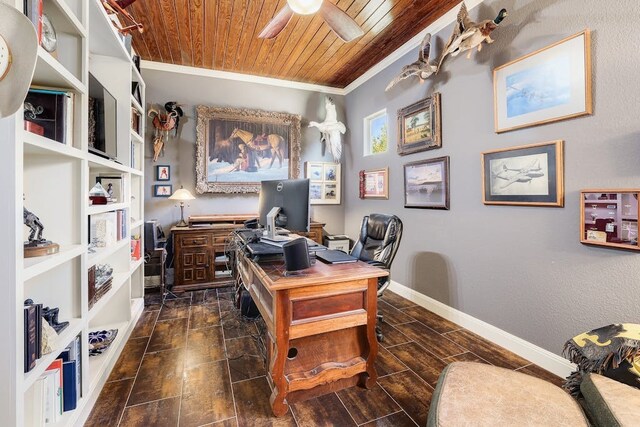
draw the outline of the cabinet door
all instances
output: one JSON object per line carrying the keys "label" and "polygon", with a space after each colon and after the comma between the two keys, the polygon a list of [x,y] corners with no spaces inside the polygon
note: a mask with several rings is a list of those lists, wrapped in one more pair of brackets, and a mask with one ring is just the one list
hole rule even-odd
{"label": "cabinet door", "polygon": [[180,255],[182,268],[182,276],[179,281],[181,285],[187,285],[210,282],[213,279],[211,275],[211,249],[204,247],[199,248],[183,248]]}

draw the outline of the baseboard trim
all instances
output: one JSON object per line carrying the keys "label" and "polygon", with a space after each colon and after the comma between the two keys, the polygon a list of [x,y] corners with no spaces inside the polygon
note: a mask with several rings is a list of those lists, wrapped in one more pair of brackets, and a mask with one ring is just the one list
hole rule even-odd
{"label": "baseboard trim", "polygon": [[465,328],[488,340],[489,340],[563,378],[565,378],[575,369],[575,365],[562,357],[511,334],[494,326],[458,310],[392,280],[389,289],[394,292],[431,311],[436,314]]}

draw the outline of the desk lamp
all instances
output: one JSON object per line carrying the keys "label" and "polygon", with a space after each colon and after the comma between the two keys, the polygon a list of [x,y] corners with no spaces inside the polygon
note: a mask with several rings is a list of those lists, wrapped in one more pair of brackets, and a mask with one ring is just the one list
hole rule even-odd
{"label": "desk lamp", "polygon": [[185,227],[188,225],[184,218],[184,209],[185,201],[196,199],[189,191],[181,186],[181,188],[175,191],[168,199],[180,201],[181,217],[180,222],[175,226],[180,227]]}

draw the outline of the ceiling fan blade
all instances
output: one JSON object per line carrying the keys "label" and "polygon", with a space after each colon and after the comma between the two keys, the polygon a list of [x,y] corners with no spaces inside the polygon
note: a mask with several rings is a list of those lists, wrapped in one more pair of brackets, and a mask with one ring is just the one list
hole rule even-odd
{"label": "ceiling fan blade", "polygon": [[345,12],[328,0],[325,0],[322,5],[319,11],[322,17],[333,31],[345,42],[349,42],[363,35],[363,31],[353,19]]}
{"label": "ceiling fan blade", "polygon": [[259,38],[271,39],[276,37],[281,31],[283,31],[290,21],[294,13],[288,5],[286,4],[277,14],[266,26],[259,35]]}

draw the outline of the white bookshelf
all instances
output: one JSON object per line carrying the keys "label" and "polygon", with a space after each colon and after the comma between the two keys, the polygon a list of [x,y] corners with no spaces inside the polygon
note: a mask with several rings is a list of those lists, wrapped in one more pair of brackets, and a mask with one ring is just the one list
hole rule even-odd
{"label": "white bookshelf", "polygon": [[[60,352],[80,334],[82,345],[82,395],[76,410],[64,413],[56,426],[83,425],[144,307],[143,260],[131,260],[130,240],[132,236],[142,236],[144,229],[144,136],[145,118],[144,81],[98,0],[44,0],[44,10],[51,20],[58,35],[58,55],[52,55],[39,47],[33,84],[67,89],[75,93],[72,141],[64,144],[24,131],[22,113],[0,120],[0,140],[6,142],[0,162],[4,201],[0,205],[0,242],[0,270],[9,284],[0,303],[1,337],[8,349],[0,354],[0,376],[4,384],[0,389],[0,411],[3,415],[3,425],[24,425],[27,392]],[[35,368],[25,374],[23,370],[23,301],[28,298],[47,306],[60,308],[59,320],[71,322],[57,339],[54,351],[38,360]],[[118,162],[88,153],[88,89],[90,71],[117,100]],[[121,209],[128,212],[127,234],[115,244],[92,251],[88,247],[89,216]],[[37,214],[45,226],[44,237],[61,245],[59,253],[43,257],[23,258],[23,243],[29,233],[22,221],[22,206]],[[120,176],[123,181],[123,199],[114,204],[90,206],[88,191],[95,184],[97,176]],[[89,309],[88,298],[88,269],[99,262],[113,266],[114,274],[111,289]],[[91,331],[118,328],[118,337],[107,352],[97,357],[88,357],[88,333]],[[140,133],[131,130],[132,107],[141,114]],[[140,83],[142,102],[138,102],[131,94],[131,81]],[[22,10],[23,0],[0,0]],[[132,167],[131,146],[136,145],[136,168]]]}

